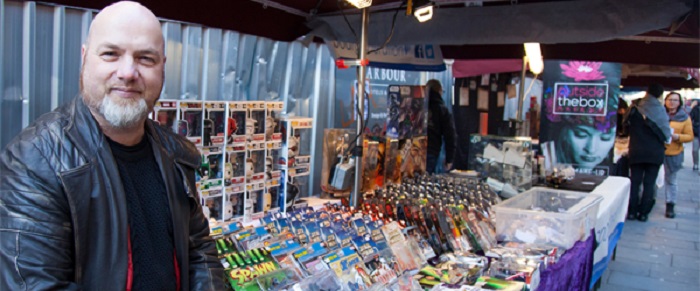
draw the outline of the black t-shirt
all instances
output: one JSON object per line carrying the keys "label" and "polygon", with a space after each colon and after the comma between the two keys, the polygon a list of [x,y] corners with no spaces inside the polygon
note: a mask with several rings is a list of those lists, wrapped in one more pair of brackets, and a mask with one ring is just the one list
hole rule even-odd
{"label": "black t-shirt", "polygon": [[132,290],[176,290],[176,284],[172,218],[166,188],[158,165],[148,138],[144,136],[143,140],[135,146],[125,146],[109,140],[110,146],[117,164],[126,195],[129,223],[129,233],[131,244],[133,271]]}

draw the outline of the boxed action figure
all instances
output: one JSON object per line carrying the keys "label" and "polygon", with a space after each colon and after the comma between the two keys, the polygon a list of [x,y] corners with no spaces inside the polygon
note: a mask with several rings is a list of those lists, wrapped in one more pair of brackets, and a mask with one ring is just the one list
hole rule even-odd
{"label": "boxed action figure", "polygon": [[204,112],[203,133],[203,146],[222,146],[226,139],[226,128],[227,124],[226,111],[227,107],[225,102],[210,102],[204,102]]}
{"label": "boxed action figure", "polygon": [[274,141],[282,141],[281,124],[281,117],[284,106],[284,102],[266,102],[267,113],[266,117],[265,126],[265,138],[267,142]]}
{"label": "boxed action figure", "polygon": [[246,134],[247,108],[248,104],[245,102],[228,102],[229,110],[229,116],[227,122],[227,145],[232,146],[241,146],[245,147],[246,141]]}
{"label": "boxed action figure", "polygon": [[176,132],[176,125],[178,108],[177,107],[177,101],[171,100],[160,100],[155,103],[154,107],[153,112],[150,117],[157,123],[161,126],[167,128],[173,132]]}
{"label": "boxed action figure", "polygon": [[197,146],[202,146],[203,134],[203,116],[202,101],[179,101],[179,113],[177,133],[185,137]]}
{"label": "boxed action figure", "polygon": [[247,139],[249,143],[249,148],[251,147],[251,143],[265,143],[266,117],[266,111],[267,113],[266,105],[264,101],[252,101],[248,103],[248,120],[246,126],[246,131]]}

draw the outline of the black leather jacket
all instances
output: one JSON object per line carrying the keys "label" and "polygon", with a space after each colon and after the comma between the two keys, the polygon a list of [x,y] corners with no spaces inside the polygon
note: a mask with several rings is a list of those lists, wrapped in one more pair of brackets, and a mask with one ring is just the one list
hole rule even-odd
{"label": "black leather jacket", "polygon": [[[80,96],[75,100],[41,117],[19,134],[0,155],[0,290],[125,290],[128,266],[127,231],[127,210],[124,190],[108,142]],[[208,222],[203,215],[195,185],[194,172],[199,165],[199,155],[193,144],[147,120],[146,133],[151,143],[167,189],[172,214],[174,242],[182,289],[199,290],[223,290],[223,269],[216,256],[215,244],[209,236]]]}

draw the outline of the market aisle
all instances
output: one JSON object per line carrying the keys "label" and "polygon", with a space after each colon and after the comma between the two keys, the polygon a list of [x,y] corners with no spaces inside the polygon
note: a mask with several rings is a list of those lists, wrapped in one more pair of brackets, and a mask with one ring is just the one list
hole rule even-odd
{"label": "market aisle", "polygon": [[700,284],[700,175],[692,170],[692,159],[688,143],[686,147],[684,167],[679,173],[679,195],[676,209],[677,217],[673,219],[665,218],[665,195],[662,188],[658,190],[656,203],[648,222],[629,221],[625,224],[621,238],[619,242],[615,261],[611,262],[602,279],[601,291],[624,290],[696,290]]}

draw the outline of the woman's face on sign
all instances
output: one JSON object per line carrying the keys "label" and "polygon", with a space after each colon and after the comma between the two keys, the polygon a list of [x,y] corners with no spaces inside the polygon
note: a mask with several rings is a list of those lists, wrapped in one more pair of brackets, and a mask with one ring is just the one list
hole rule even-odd
{"label": "woman's face on sign", "polygon": [[592,168],[598,165],[607,157],[610,150],[614,145],[615,141],[615,128],[612,128],[607,134],[587,125],[576,125],[571,127],[564,133],[564,137],[568,142],[572,153],[568,156],[572,157],[572,162],[583,168]]}

